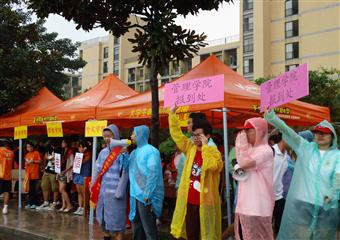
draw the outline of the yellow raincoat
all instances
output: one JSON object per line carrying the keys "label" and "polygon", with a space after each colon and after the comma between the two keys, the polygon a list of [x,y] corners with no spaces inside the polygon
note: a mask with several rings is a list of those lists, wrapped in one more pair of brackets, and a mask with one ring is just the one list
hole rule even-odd
{"label": "yellow raincoat", "polygon": [[[200,216],[201,238],[203,240],[221,240],[221,206],[219,193],[218,189],[220,177],[220,172],[223,168],[223,164],[221,154],[216,147],[204,145],[202,148],[202,156],[203,160],[201,176],[200,207]],[[186,159],[183,170],[177,196],[176,206],[171,225],[171,234],[176,238],[186,238],[186,230],[185,219],[187,207],[187,201],[192,167],[196,151],[196,147],[193,142],[182,133],[177,115],[169,113],[169,122],[170,134],[180,150],[186,155]]]}

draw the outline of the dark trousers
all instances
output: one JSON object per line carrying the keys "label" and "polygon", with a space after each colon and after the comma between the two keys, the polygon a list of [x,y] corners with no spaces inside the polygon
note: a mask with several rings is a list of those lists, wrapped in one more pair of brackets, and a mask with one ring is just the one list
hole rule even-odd
{"label": "dark trousers", "polygon": [[188,203],[187,206],[187,211],[185,221],[186,221],[186,225],[187,239],[190,240],[199,240],[200,238],[200,219],[199,208],[201,208],[197,205],[193,205]]}
{"label": "dark trousers", "polygon": [[145,205],[137,200],[136,201],[136,214],[134,219],[132,223],[133,229],[133,239],[136,240],[157,240],[157,234],[156,217],[152,210],[151,206],[143,206]]}
{"label": "dark trousers", "polygon": [[29,182],[29,186],[28,203],[30,205],[34,205],[38,206],[39,203],[37,189],[38,181],[40,180],[30,180]]}
{"label": "dark trousers", "polygon": [[273,214],[274,227],[274,231],[275,235],[277,235],[280,229],[282,217],[284,209],[285,203],[285,199],[283,198],[276,201],[275,202]]}

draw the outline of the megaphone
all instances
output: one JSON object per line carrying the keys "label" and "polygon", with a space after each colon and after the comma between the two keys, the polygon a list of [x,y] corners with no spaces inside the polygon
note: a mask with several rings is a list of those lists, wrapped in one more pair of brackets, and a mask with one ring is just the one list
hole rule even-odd
{"label": "megaphone", "polygon": [[247,179],[248,177],[248,175],[246,171],[241,168],[237,163],[234,167],[234,170],[232,175],[235,180],[239,181],[243,181]]}

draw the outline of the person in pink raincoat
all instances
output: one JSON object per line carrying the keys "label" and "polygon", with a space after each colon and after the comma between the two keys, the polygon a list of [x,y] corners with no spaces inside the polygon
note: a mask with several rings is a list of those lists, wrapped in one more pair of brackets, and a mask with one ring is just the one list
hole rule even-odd
{"label": "person in pink raincoat", "polygon": [[271,148],[268,144],[268,126],[266,121],[262,118],[253,118],[246,120],[244,125],[244,129],[239,133],[236,139],[236,155],[238,164],[234,167],[243,169],[246,173],[247,177],[239,181],[239,185],[237,199],[236,214],[234,226],[235,230],[235,235],[237,240],[273,240],[272,220],[272,216],[275,199],[273,189],[273,152]]}

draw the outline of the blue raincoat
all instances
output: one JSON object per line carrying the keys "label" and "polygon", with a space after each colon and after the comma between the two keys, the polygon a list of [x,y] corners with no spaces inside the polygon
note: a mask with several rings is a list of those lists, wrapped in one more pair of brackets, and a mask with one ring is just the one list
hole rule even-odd
{"label": "blue raincoat", "polygon": [[340,155],[337,146],[337,137],[334,128],[326,119],[317,125],[329,128],[334,134],[332,145],[321,158],[318,144],[314,142],[309,142],[299,135],[289,127],[271,111],[271,112],[265,115],[265,119],[277,128],[283,133],[283,138],[293,149],[297,155],[297,159],[293,176],[287,198],[280,229],[277,239],[281,240],[284,239],[297,239],[301,240],[306,239],[320,239],[331,240],[336,239],[336,233],[338,222],[338,208],[340,177]]}
{"label": "blue raincoat", "polygon": [[[96,217],[98,222],[105,230],[113,232],[121,231],[125,231],[125,224],[127,203],[128,191],[128,170],[123,167],[124,159],[129,159],[128,153],[124,153],[119,155],[115,161],[103,176],[102,175],[101,186],[98,202],[96,208]],[[111,139],[110,147],[109,145],[101,151],[96,162],[95,173],[93,178],[95,183],[95,181],[102,168],[105,161],[112,149],[118,146],[124,147],[128,146],[128,140],[119,140],[119,129],[113,124],[102,130],[110,130],[114,135],[114,139]]]}
{"label": "blue raincoat", "polygon": [[163,178],[160,154],[158,150],[148,143],[148,140],[150,132],[147,126],[142,125],[134,128],[134,132],[136,136],[136,140],[137,148],[130,154],[129,167],[130,189],[130,211],[129,218],[131,221],[135,218],[136,210],[136,200],[137,200],[145,205],[147,205],[144,200],[150,198],[153,210],[157,218],[161,216],[164,194]]}

